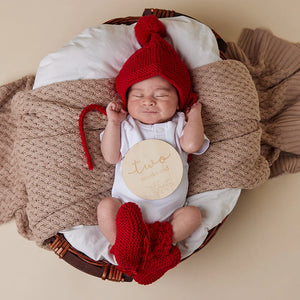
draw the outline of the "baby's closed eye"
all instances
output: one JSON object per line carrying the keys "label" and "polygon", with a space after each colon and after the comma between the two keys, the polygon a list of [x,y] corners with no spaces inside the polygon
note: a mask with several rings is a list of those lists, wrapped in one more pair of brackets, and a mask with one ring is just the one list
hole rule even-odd
{"label": "baby's closed eye", "polygon": [[133,94],[132,96],[136,98],[142,98],[145,96],[142,94]]}
{"label": "baby's closed eye", "polygon": [[163,93],[157,93],[159,94],[155,94],[154,97],[157,98],[165,98],[169,97],[169,94]]}

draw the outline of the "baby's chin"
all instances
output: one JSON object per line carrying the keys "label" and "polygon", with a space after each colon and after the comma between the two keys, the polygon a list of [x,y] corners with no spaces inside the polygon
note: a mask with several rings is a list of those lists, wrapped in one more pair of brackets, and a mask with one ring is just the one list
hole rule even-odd
{"label": "baby's chin", "polygon": [[168,122],[168,121],[172,120],[176,112],[172,115],[168,114],[164,114],[164,115],[158,112],[141,112],[143,113],[139,113],[139,115],[135,114],[131,115],[133,119],[143,124],[150,125]]}
{"label": "baby's chin", "polygon": [[148,125],[152,125],[162,123],[168,122],[168,121],[172,120],[173,116],[170,118],[151,118],[150,116],[146,118],[133,118],[137,121],[143,124]]}

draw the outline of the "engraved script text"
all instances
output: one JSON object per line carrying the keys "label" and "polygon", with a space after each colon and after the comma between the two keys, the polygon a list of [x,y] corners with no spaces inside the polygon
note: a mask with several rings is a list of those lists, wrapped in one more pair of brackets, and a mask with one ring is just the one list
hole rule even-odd
{"label": "engraved script text", "polygon": [[136,160],[132,163],[134,165],[134,169],[132,172],[128,172],[128,174],[133,174],[138,173],[136,174],[141,174],[145,171],[152,168],[156,165],[158,164],[162,164],[163,165],[166,161],[166,160],[170,158],[171,154],[170,153],[166,156],[160,156],[160,158],[156,161],[151,160],[151,162],[146,164],[142,164],[141,166],[141,162]]}

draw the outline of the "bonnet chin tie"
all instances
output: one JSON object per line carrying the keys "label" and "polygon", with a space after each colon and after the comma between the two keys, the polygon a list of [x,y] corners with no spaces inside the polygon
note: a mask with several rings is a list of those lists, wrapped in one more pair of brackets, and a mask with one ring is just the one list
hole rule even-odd
{"label": "bonnet chin tie", "polygon": [[89,170],[93,170],[93,166],[92,159],[87,146],[86,137],[84,131],[84,118],[87,113],[93,110],[96,110],[101,113],[105,115],[106,115],[106,110],[103,106],[96,104],[91,104],[84,108],[80,114],[79,119],[79,129],[82,143],[84,151],[86,157]]}

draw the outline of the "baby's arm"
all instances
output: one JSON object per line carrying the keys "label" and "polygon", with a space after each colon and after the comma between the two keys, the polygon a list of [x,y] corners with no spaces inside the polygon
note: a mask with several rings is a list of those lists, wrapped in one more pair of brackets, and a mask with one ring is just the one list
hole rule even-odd
{"label": "baby's arm", "polygon": [[116,101],[112,101],[107,107],[106,109],[108,121],[104,132],[102,138],[101,144],[101,148],[102,154],[104,158],[108,163],[115,164],[121,160],[121,155],[120,151],[121,143],[121,125],[122,121],[126,119],[127,113],[123,108],[121,103]]}
{"label": "baby's arm", "polygon": [[180,144],[182,149],[187,153],[194,153],[201,149],[202,146],[204,141],[204,130],[202,121],[201,112],[202,105],[198,101],[198,103],[193,104],[189,111],[186,112],[187,122],[186,126],[185,126],[183,135],[180,139]]}

